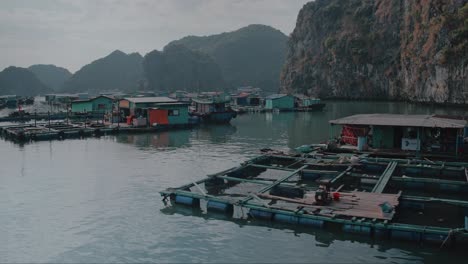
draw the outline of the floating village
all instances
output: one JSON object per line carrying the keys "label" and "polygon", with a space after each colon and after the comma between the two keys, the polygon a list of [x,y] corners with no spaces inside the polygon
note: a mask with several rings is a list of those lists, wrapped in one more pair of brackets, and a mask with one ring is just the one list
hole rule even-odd
{"label": "floating village", "polygon": [[19,108],[6,116],[0,118],[0,122],[21,122],[19,124],[0,126],[1,133],[6,138],[20,142],[39,140],[64,139],[71,138],[93,136],[123,132],[147,132],[174,129],[188,128],[205,123],[227,124],[239,114],[250,112],[319,111],[323,109],[325,105],[318,99],[301,95],[279,94],[261,97],[258,88],[242,88],[235,94],[220,92],[191,93],[181,92],[160,95],[150,92],[141,92],[135,95],[127,95],[119,93],[102,94],[91,98],[86,94],[47,94],[43,103],[50,106],[61,107],[61,111],[29,112],[23,109],[24,104],[14,96],[5,97],[5,103],[14,108]]}
{"label": "floating village", "polygon": [[[403,240],[446,247],[468,244],[468,164],[466,160],[468,129],[466,118],[458,116],[376,114],[370,113],[349,116],[329,121],[330,137],[328,141],[301,146],[290,152],[262,148],[260,156],[245,161],[237,166],[178,187],[168,188],[160,193],[166,206],[183,206],[226,215],[235,219],[256,219],[357,234],[379,239]],[[2,117],[0,121],[17,123],[0,127],[4,139],[20,142],[88,137],[117,133],[156,132],[162,130],[191,128],[201,124],[217,124],[228,123],[238,115],[248,113],[299,111],[321,111],[326,105],[318,99],[303,95],[283,94],[261,96],[257,90],[251,88],[240,90],[234,94],[211,92],[196,94],[181,92],[166,95],[144,94],[134,96],[119,94],[104,94],[90,98],[86,94],[66,95],[45,95],[44,105],[67,105],[65,112],[30,113],[20,108],[8,116]],[[14,105],[14,96],[2,98],[2,105]]]}

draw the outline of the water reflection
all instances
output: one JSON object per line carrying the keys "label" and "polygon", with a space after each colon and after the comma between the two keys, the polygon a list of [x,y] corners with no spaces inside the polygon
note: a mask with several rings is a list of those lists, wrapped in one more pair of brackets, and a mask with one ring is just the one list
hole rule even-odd
{"label": "water reflection", "polygon": [[[367,262],[374,263],[379,260],[383,260],[386,263],[390,262],[395,263],[439,263],[447,259],[454,259],[464,256],[463,248],[451,249],[444,250],[438,249],[438,245],[419,245],[412,242],[405,242],[380,239],[373,239],[362,235],[345,233],[340,230],[328,230],[285,224],[269,221],[249,219],[240,219],[232,218],[223,214],[208,212],[204,211],[199,208],[194,208],[181,205],[175,205],[161,208],[160,212],[168,216],[176,215],[198,217],[204,219],[206,225],[210,225],[210,221],[220,220],[225,221],[227,220],[241,228],[248,226],[261,228],[271,230],[280,230],[295,237],[313,236],[315,243],[312,247],[330,248],[331,249],[337,246],[341,247],[343,243],[347,243],[350,248],[353,244],[357,246],[352,246],[357,249],[359,244],[359,251],[366,251],[361,248],[366,247],[369,249],[374,249],[374,256],[361,259],[362,262]],[[360,258],[354,256],[348,256],[355,260]],[[433,254],[436,249],[439,254]],[[380,254],[375,255],[378,251]]]}
{"label": "water reflection", "polygon": [[237,132],[237,127],[231,124],[214,124],[212,125],[203,125],[198,128],[194,129],[194,138],[198,140],[206,140],[216,144],[219,143],[225,143],[231,140],[231,136]]}
{"label": "water reflection", "polygon": [[121,143],[130,144],[134,145],[139,148],[145,149],[149,147],[157,149],[174,148],[189,146],[191,133],[191,130],[176,130],[172,131],[165,131],[154,133],[132,134],[120,134],[116,136],[117,142]]}

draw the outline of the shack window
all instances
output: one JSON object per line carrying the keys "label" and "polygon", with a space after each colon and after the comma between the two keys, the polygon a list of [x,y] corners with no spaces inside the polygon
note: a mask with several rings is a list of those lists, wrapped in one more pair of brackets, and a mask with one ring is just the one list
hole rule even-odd
{"label": "shack window", "polygon": [[98,104],[98,109],[105,109],[106,107],[106,105],[104,104]]}
{"label": "shack window", "polygon": [[172,110],[168,110],[168,116],[179,116],[179,111],[178,109],[174,109]]}

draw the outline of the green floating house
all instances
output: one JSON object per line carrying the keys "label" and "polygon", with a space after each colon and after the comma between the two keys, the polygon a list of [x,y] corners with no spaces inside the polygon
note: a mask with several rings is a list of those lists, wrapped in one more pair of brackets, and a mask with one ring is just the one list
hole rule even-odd
{"label": "green floating house", "polygon": [[[373,150],[385,151],[388,153],[414,152],[423,153],[429,153],[434,156],[443,154],[446,156],[452,156],[456,157],[466,152],[464,144],[465,130],[467,122],[463,117],[431,115],[372,114],[360,114],[329,121],[333,130],[333,125],[341,125],[340,144],[353,150],[355,146],[360,151],[367,147]],[[332,131],[333,136],[336,131]]]}
{"label": "green floating house", "polygon": [[277,109],[285,111],[290,111],[294,110],[295,104],[295,97],[291,95],[287,94],[272,94],[274,95],[267,96],[265,99],[265,109],[270,110]]}
{"label": "green floating house", "polygon": [[101,95],[103,96],[98,96],[90,99],[80,100],[75,100],[71,102],[71,109],[72,113],[91,113],[89,112],[98,113],[107,113],[112,112],[114,99],[111,97],[105,96]]}

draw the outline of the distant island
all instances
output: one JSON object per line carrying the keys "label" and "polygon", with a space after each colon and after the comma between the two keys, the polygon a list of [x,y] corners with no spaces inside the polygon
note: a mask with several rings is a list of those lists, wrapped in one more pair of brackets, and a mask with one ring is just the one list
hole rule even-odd
{"label": "distant island", "polygon": [[[277,92],[279,88],[279,75],[286,56],[287,36],[272,27],[261,25],[250,25],[239,30],[203,37],[190,36],[171,42],[161,51],[153,50],[143,57],[138,53],[127,54],[121,51],[117,50],[84,66],[72,75],[67,69],[52,65],[34,65],[24,70],[30,72],[35,78],[36,85],[31,85],[15,79],[16,74],[9,74],[8,82],[0,82],[0,95],[9,93],[33,96],[45,92],[65,93],[88,92],[92,94],[98,94],[104,91],[133,91],[142,89],[159,92],[166,92],[178,90],[184,90],[189,92],[233,89],[240,86],[257,86],[266,91]],[[14,81],[16,85],[9,85]],[[41,88],[31,89],[36,86]]]}

